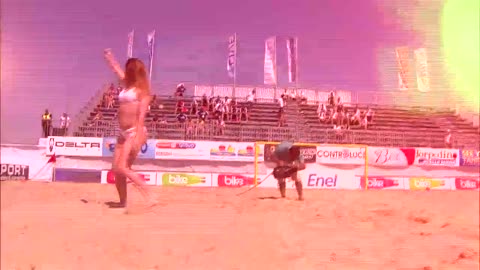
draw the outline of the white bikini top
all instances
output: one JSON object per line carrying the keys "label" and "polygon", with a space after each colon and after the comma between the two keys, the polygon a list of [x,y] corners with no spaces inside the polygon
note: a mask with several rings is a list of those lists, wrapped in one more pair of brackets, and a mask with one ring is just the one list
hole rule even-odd
{"label": "white bikini top", "polygon": [[118,97],[120,102],[133,102],[138,101],[137,92],[134,90],[137,88],[131,88],[127,90],[123,90],[120,92]]}

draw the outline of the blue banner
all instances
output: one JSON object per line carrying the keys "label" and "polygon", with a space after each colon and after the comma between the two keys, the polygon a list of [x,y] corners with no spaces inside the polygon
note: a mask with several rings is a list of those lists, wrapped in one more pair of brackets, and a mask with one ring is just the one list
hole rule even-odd
{"label": "blue banner", "polygon": [[480,155],[480,151],[478,150],[460,150],[460,166],[474,166],[479,167],[480,165],[480,158],[479,160]]}
{"label": "blue banner", "polygon": [[[152,139],[153,140],[149,140],[144,144],[143,144],[138,154],[138,158],[147,159],[155,159],[155,148],[156,140]],[[102,155],[104,157],[113,157],[117,140],[117,138],[113,138],[111,137],[109,138],[103,138],[103,142]]]}

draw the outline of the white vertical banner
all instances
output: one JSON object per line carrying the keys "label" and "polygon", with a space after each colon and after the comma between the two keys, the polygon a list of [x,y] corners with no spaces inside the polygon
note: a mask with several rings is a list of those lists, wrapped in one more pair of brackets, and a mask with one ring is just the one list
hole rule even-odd
{"label": "white vertical banner", "polygon": [[289,83],[297,83],[298,77],[297,63],[298,59],[298,38],[290,37],[288,38],[287,39],[287,43],[288,71]]}
{"label": "white vertical banner", "polygon": [[408,82],[410,77],[409,62],[409,54],[410,52],[408,47],[397,47],[395,50],[397,62],[398,64],[398,80],[399,90],[401,91],[405,91],[409,90],[409,82]]}
{"label": "white vertical banner", "polygon": [[416,66],[417,86],[419,91],[422,92],[430,92],[430,79],[428,67],[427,52],[425,48],[419,48],[414,51],[415,56],[416,60]]}
{"label": "white vertical banner", "polygon": [[127,58],[132,58],[133,56],[133,50],[134,34],[134,30],[132,30],[128,35],[127,53]]}
{"label": "white vertical banner", "polygon": [[236,71],[237,43],[237,38],[235,33],[234,35],[230,36],[228,42],[228,51],[227,66],[227,70],[229,77],[235,79],[236,77]]}
{"label": "white vertical banner", "polygon": [[269,85],[275,85],[277,84],[276,63],[276,37],[269,37],[265,42],[265,50],[264,71],[264,84]]}
{"label": "white vertical banner", "polygon": [[149,78],[151,82],[152,71],[153,67],[154,47],[155,41],[155,30],[154,30],[147,35],[147,39],[149,58]]}

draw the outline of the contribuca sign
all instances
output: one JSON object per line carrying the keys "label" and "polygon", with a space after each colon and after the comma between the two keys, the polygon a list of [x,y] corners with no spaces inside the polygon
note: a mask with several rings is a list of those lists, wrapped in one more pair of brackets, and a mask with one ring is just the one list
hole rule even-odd
{"label": "contribuca sign", "polygon": [[56,155],[75,156],[102,156],[102,150],[103,140],[102,138],[82,137],[48,137],[46,148],[46,155],[52,155],[55,153]]}
{"label": "contribuca sign", "polygon": [[343,164],[360,165],[365,164],[365,148],[355,147],[347,147],[325,146],[319,146],[317,149],[317,163],[324,164]]}

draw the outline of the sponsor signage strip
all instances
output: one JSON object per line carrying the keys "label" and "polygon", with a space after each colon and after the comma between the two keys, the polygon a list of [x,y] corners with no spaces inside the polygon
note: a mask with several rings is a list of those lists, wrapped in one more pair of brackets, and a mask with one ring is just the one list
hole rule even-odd
{"label": "sponsor signage strip", "polygon": [[[349,165],[356,165],[360,166],[366,163],[370,166],[391,166],[402,167],[413,166],[427,167],[431,166],[438,167],[479,166],[479,151],[451,149],[413,148],[367,147],[320,145],[322,146],[301,146],[301,152],[306,163]],[[197,141],[161,140],[149,140],[140,147],[139,158],[146,159],[181,160],[209,160],[222,161],[253,162],[255,158],[255,144],[246,142],[219,142]],[[46,155],[74,156],[112,157],[116,147],[116,138],[66,137],[48,137],[46,148]],[[257,145],[258,162],[270,161],[276,144]],[[368,150],[368,160],[366,161],[366,152]]]}
{"label": "sponsor signage strip", "polygon": [[29,178],[29,166],[27,165],[13,164],[2,164],[4,163],[0,164],[0,180],[28,180]]}
{"label": "sponsor signage strip", "polygon": [[[219,173],[166,172],[147,172],[141,171],[139,173],[147,185],[157,186],[178,187],[208,187],[237,188],[253,186],[255,181],[253,175],[243,174]],[[385,176],[368,176],[368,189],[417,190],[415,191],[428,190],[479,190],[480,184],[480,177],[437,177]],[[355,176],[351,170],[343,170],[337,169],[322,170],[306,167],[308,168],[297,175],[302,182],[305,189],[348,189],[353,190],[366,189],[365,184],[365,178],[362,176]],[[113,172],[109,171],[102,171],[101,178],[101,184],[115,184],[115,176]],[[261,188],[277,188],[278,183],[273,177],[269,177],[266,181],[262,183]],[[295,188],[294,182],[289,179],[287,187],[293,189]],[[9,167],[10,175],[14,172],[16,167]],[[260,175],[257,180],[263,179],[266,175]],[[4,171],[4,164],[2,164],[2,178]],[[14,166],[26,166],[22,165],[11,165]]]}

